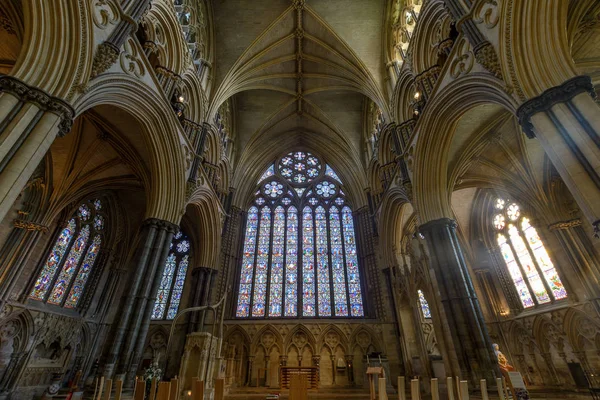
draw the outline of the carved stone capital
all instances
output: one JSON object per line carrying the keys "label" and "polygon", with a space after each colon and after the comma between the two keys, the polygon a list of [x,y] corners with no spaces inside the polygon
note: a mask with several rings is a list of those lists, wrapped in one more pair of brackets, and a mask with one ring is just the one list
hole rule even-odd
{"label": "carved stone capital", "polygon": [[94,56],[92,67],[91,77],[92,79],[96,77],[110,68],[117,60],[120,53],[120,49],[112,43],[105,41],[99,45]]}
{"label": "carved stone capital", "polygon": [[476,61],[497,78],[502,79],[502,74],[499,60],[495,50],[492,44],[488,41],[484,41],[473,49],[475,55]]}
{"label": "carved stone capital", "polygon": [[548,89],[538,96],[529,100],[521,105],[518,109],[516,114],[524,132],[529,138],[534,138],[535,135],[531,121],[531,117],[537,113],[549,110],[555,105],[559,103],[563,103],[582,93],[589,93],[592,98],[596,100],[596,94],[590,76],[581,75],[583,76],[577,76],[566,81],[561,85]]}
{"label": "carved stone capital", "polygon": [[5,92],[10,93],[17,97],[24,102],[34,103],[42,109],[47,110],[57,115],[61,118],[58,135],[60,137],[65,136],[71,129],[75,112],[71,105],[59,98],[50,95],[44,91],[38,88],[32,87],[28,85],[16,78],[6,75],[0,75],[0,92]]}
{"label": "carved stone capital", "polygon": [[166,230],[171,233],[177,233],[179,230],[179,226],[168,221],[155,218],[148,218],[143,222],[143,226],[152,226],[160,230]]}

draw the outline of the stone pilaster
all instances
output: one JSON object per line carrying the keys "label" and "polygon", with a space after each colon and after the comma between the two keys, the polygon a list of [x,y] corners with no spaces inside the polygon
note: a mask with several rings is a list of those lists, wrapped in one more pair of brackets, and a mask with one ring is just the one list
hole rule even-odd
{"label": "stone pilaster", "polygon": [[458,363],[462,377],[470,380],[473,384],[477,385],[480,379],[485,379],[489,382],[494,382],[496,376],[500,376],[492,350],[492,345],[476,294],[471,279],[456,233],[456,222],[447,218],[437,220],[431,221],[421,226],[419,231],[424,234],[429,250],[431,267],[435,273],[443,317],[449,328],[449,339],[452,343]]}

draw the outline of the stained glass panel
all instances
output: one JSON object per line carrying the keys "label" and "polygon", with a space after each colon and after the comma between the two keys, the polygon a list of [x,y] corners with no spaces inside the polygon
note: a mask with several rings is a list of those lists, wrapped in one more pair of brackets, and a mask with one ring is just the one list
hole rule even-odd
{"label": "stained glass panel", "polygon": [[274,175],[275,171],[275,167],[273,163],[263,174],[260,178],[258,182],[259,183],[270,177]]}
{"label": "stained glass panel", "polygon": [[514,257],[512,250],[509,245],[505,236],[501,234],[498,234],[498,243],[501,253],[506,264],[519,296],[524,308],[532,307],[535,305],[527,285],[524,280],[520,269]]}
{"label": "stained glass panel", "polygon": [[550,259],[544,246],[534,227],[529,224],[529,219],[523,217],[522,224],[522,228],[526,238],[534,254],[536,260],[548,285],[550,288],[555,299],[563,299],[567,297],[567,292],[563,285],[553,264]]}
{"label": "stained glass panel", "polygon": [[330,230],[331,252],[332,271],[334,303],[334,312],[336,316],[348,316],[348,303],[346,285],[346,278],[344,262],[340,214],[338,208],[334,206],[330,208],[329,215]]}
{"label": "stained glass panel", "polygon": [[294,189],[298,195],[298,197],[302,197],[303,192],[304,194],[305,188],[294,188]]}
{"label": "stained glass panel", "polygon": [[298,217],[296,208],[292,206],[288,209],[287,216],[286,256],[286,261],[285,304],[285,316],[297,316],[297,297],[298,293],[297,289],[298,281],[298,273],[297,269],[298,257]]}
{"label": "stained glass panel", "polygon": [[513,245],[519,261],[524,270],[526,276],[537,300],[539,304],[542,304],[550,302],[550,298],[548,293],[546,290],[524,241],[521,237],[515,225],[510,224],[508,227],[508,232],[511,242]]}
{"label": "stained glass panel", "polygon": [[93,204],[96,211],[98,211],[102,209],[102,204],[101,200],[97,199],[93,201]]}
{"label": "stained glass panel", "polygon": [[325,174],[330,177],[336,180],[341,184],[343,183],[339,177],[329,165],[326,165]]}
{"label": "stained glass panel", "polygon": [[304,185],[310,182],[319,176],[321,168],[321,165],[317,157],[305,152],[293,152],[295,153],[290,153],[281,159],[279,163],[279,174],[292,183]]}
{"label": "stained glass panel", "polygon": [[49,289],[58,267],[70,243],[76,228],[76,223],[75,219],[71,219],[68,223],[66,228],[63,229],[49,255],[46,262],[43,267],[31,293],[30,292],[30,297],[37,300],[44,300],[45,296]]}
{"label": "stained glass panel", "polygon": [[90,218],[91,214],[91,210],[90,209],[86,204],[83,204],[79,207],[78,212],[79,216],[81,221],[86,221]]}
{"label": "stained glass panel", "polygon": [[352,213],[349,207],[345,206],[342,210],[342,221],[346,259],[346,267],[349,290],[350,306],[351,316],[355,317],[364,316],[358,264],[358,260],[357,253],[354,230]]}
{"label": "stained glass panel", "polygon": [[62,269],[57,279],[51,294],[48,299],[48,303],[57,305],[61,304],[70,283],[77,269],[79,262],[86,247],[90,232],[90,228],[89,225],[85,225],[80,231],[78,236],[73,243]]}
{"label": "stained glass panel", "polygon": [[318,304],[318,316],[331,316],[331,291],[329,275],[328,248],[328,242],[327,219],[325,210],[322,206],[318,206],[315,211],[316,246],[317,264],[317,282]]}
{"label": "stained glass panel", "polygon": [[266,292],[268,269],[271,222],[271,210],[267,207],[261,208],[261,215],[257,253],[255,271],[253,294],[252,317],[261,317],[265,316],[266,298]]}
{"label": "stained glass panel", "polygon": [[269,301],[269,317],[280,317],[282,313],[283,278],[284,270],[283,266],[284,258],[284,246],[285,224],[285,213],[283,207],[280,206],[275,209],[273,224],[272,249],[271,272],[270,278]]}
{"label": "stained glass panel", "polygon": [[318,183],[316,188],[317,194],[327,199],[334,195],[335,193],[336,188],[334,184],[326,181],[322,181],[324,182]]}
{"label": "stained glass panel", "polygon": [[250,310],[250,299],[254,270],[254,266],[255,250],[258,221],[258,209],[255,207],[251,207],[248,212],[243,254],[239,293],[236,315],[238,317],[248,317]]}
{"label": "stained glass panel", "polygon": [[96,235],[88,249],[75,279],[64,306],[68,308],[75,308],[80,300],[84,288],[97,257],[101,244],[101,239],[100,235]]}
{"label": "stained glass panel", "polygon": [[167,319],[174,319],[177,313],[183,291],[187,270],[189,263],[189,256],[185,255],[179,263],[179,267],[177,273],[176,279],[172,289],[169,304],[167,315]]}
{"label": "stained glass panel", "polygon": [[315,308],[314,253],[314,229],[312,211],[309,206],[303,209],[303,234],[302,238],[303,244],[303,257],[302,280],[303,316],[315,316]]}
{"label": "stained glass panel", "polygon": [[156,298],[152,315],[151,319],[162,319],[166,308],[173,277],[175,272],[176,266],[176,257],[174,253],[171,253],[168,257],[165,266]]}
{"label": "stained glass panel", "polygon": [[419,301],[422,313],[424,318],[428,319],[431,318],[431,314],[430,310],[429,305],[422,291],[420,289],[416,292],[418,293]]}

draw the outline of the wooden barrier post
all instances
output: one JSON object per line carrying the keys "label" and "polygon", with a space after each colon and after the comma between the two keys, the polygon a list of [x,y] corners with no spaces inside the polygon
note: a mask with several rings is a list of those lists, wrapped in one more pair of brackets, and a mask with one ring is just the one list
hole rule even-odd
{"label": "wooden barrier post", "polygon": [[157,379],[155,378],[153,378],[151,382],[149,398],[149,400],[155,400],[156,396],[157,386]]}
{"label": "wooden barrier post", "polygon": [[99,388],[96,399],[99,400],[101,400],[104,386],[104,379],[103,375],[100,379]]}
{"label": "wooden barrier post", "polygon": [[95,386],[94,393],[92,399],[94,400],[96,399],[96,395],[97,393],[99,380],[97,376],[94,380]]}
{"label": "wooden barrier post", "polygon": [[379,378],[378,381],[378,399],[381,400],[387,400],[386,383],[386,379],[384,378]]}
{"label": "wooden barrier post", "polygon": [[503,385],[502,385],[503,387],[505,398],[508,399],[510,398],[508,391],[508,386],[505,377],[502,378]]}
{"label": "wooden barrier post", "polygon": [[439,388],[438,379],[436,378],[432,378],[431,381],[431,396],[432,400],[439,400]]}
{"label": "wooden barrier post", "polygon": [[214,400],[223,400],[224,398],[224,379],[220,378],[216,378],[218,379],[215,379],[214,388]]}
{"label": "wooden barrier post", "polygon": [[405,385],[405,377],[403,376],[399,376],[398,379],[398,399],[401,400],[406,400]]}
{"label": "wooden barrier post", "polygon": [[[177,378],[172,378],[171,381],[170,391],[171,389],[170,396],[169,396],[171,400],[179,400],[179,383]],[[185,400],[190,400],[188,399],[187,399]]]}
{"label": "wooden barrier post", "polygon": [[135,391],[135,395],[134,400],[144,400],[145,394],[146,383],[145,380],[139,380],[136,382]]}
{"label": "wooden barrier post", "polygon": [[455,376],[455,381],[456,399],[458,400],[462,400],[462,398],[460,390],[460,380],[458,376]]}
{"label": "wooden barrier post", "polygon": [[122,394],[123,381],[119,379],[115,383],[115,399],[113,400],[121,400]]}
{"label": "wooden barrier post", "polygon": [[451,377],[447,377],[446,380],[447,390],[448,396],[448,400],[455,400],[454,393],[453,382],[453,378]]}
{"label": "wooden barrier post", "polygon": [[105,388],[104,399],[106,400],[110,400],[112,388],[112,379],[107,379],[106,381]]}
{"label": "wooden barrier post", "polygon": [[496,378],[497,389],[499,397],[499,400],[505,400],[505,399],[503,391],[503,385],[502,378]]}
{"label": "wooden barrier post", "polygon": [[170,395],[171,389],[170,390],[171,383],[169,382],[160,382],[158,386],[157,400],[168,400],[170,399]]}
{"label": "wooden barrier post", "polygon": [[411,400],[420,400],[420,394],[419,379],[412,379],[411,382]]}
{"label": "wooden barrier post", "polygon": [[192,400],[203,400],[204,398],[204,389],[205,389],[204,385],[204,381],[199,380],[195,380],[194,385],[192,391]]}
{"label": "wooden barrier post", "polygon": [[460,400],[469,400],[468,381],[464,380],[461,380],[460,383],[460,391],[461,395]]}
{"label": "wooden barrier post", "polygon": [[488,392],[487,387],[487,383],[485,379],[481,379],[480,382],[481,392],[482,396],[482,400],[489,400]]}

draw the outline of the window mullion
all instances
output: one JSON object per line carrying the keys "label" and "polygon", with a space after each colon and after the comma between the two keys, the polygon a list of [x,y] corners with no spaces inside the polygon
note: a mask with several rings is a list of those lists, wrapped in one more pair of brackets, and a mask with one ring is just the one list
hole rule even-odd
{"label": "window mullion", "polygon": [[273,251],[274,228],[276,220],[276,209],[277,209],[274,205],[271,211],[271,218],[269,244],[269,252],[267,260],[267,277],[265,299],[265,308],[264,317],[267,318],[270,313],[269,307],[270,303],[270,288],[271,274]]}
{"label": "window mullion", "polygon": [[262,210],[257,208],[257,224],[255,240],[255,248],[253,258],[254,258],[253,262],[252,285],[250,293],[250,298],[248,318],[252,318],[252,312],[254,301],[254,291],[256,276],[256,267],[258,248],[259,241],[260,235],[260,231],[262,223]]}
{"label": "window mullion", "polygon": [[[72,247],[79,236],[80,232],[81,234],[82,225],[79,225],[74,232],[72,236],[71,240],[64,253],[62,259],[56,269],[51,283],[48,287],[48,289],[44,296],[43,302],[46,303],[49,297],[53,291],[57,280],[71,251]],[[53,246],[50,251],[51,252],[56,244],[57,237]],[[62,232],[62,228],[60,231]]]}
{"label": "window mullion", "polygon": [[298,234],[297,247],[297,276],[296,280],[297,292],[297,303],[296,318],[301,318],[303,314],[303,287],[304,265],[303,249],[304,245],[303,243],[304,229],[304,209],[301,201],[300,204],[297,215],[298,215],[298,226],[297,230]]}
{"label": "window mullion", "polygon": [[327,243],[328,257],[330,290],[330,299],[331,315],[332,317],[337,316],[335,310],[335,295],[333,287],[333,267],[332,256],[331,239],[330,216],[330,208],[325,210],[325,214],[327,230]]}
{"label": "window mullion", "polygon": [[[343,263],[344,271],[344,278],[346,289],[347,312],[347,316],[350,317],[351,315],[351,307],[349,295],[350,294],[349,287],[349,277],[347,271],[346,247],[345,238],[345,228],[343,220],[343,207],[341,207],[339,211],[339,216],[340,232],[341,238],[340,238],[342,246]],[[354,232],[355,236],[355,242],[356,240],[356,232]]]}
{"label": "window mullion", "polygon": [[289,207],[284,209],[284,224],[283,241],[282,276],[282,282],[281,305],[281,317],[285,317],[286,294],[287,278],[287,254],[288,246],[287,242],[288,222],[288,213]]}
{"label": "window mullion", "polygon": [[[506,232],[505,234],[507,238],[506,242],[510,247],[513,254],[514,259],[518,266],[521,272],[524,281],[530,293],[530,295],[536,306],[540,305],[539,304],[537,297],[530,284],[529,279],[524,268],[523,267],[518,254],[515,249],[509,234]],[[505,263],[506,269],[509,266]],[[513,283],[514,285],[514,280]]]}
{"label": "window mullion", "polygon": [[548,284],[545,276],[538,263],[534,253],[522,229],[518,223],[517,230],[522,239],[525,244],[536,269],[543,284],[553,304],[555,301],[554,294]]}

